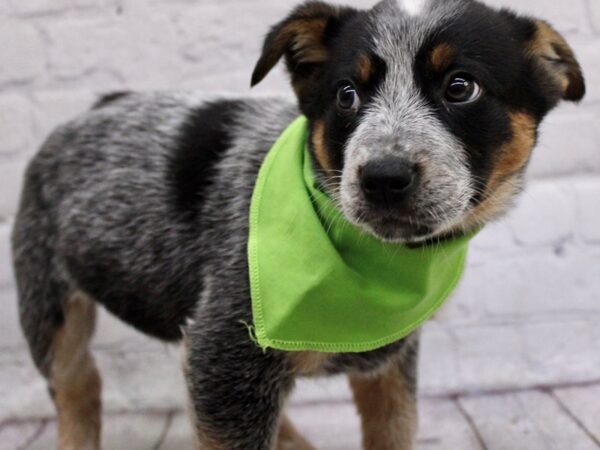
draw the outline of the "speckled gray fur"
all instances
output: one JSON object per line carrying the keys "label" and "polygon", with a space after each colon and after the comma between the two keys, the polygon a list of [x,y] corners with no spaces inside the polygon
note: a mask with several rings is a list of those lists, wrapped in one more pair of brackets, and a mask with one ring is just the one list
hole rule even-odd
{"label": "speckled gray fur", "polygon": [[[293,377],[285,353],[271,350],[264,353],[250,340],[245,324],[252,321],[247,273],[246,247],[249,202],[255,178],[263,157],[283,130],[299,113],[290,99],[269,98],[244,101],[231,131],[235,138],[230,148],[214,168],[219,185],[209,192],[194,231],[172,219],[164,178],[168,153],[174,145],[177,131],[192,109],[205,103],[202,95],[166,93],[161,94],[135,94],[89,113],[57,129],[50,137],[28,168],[19,212],[13,232],[14,258],[20,297],[20,317],[34,360],[42,373],[48,376],[52,357],[50,346],[55,332],[60,327],[64,305],[71,293],[80,290],[68,266],[92,260],[121,276],[111,280],[115,288],[153,284],[159,290],[176,271],[193,271],[203,286],[195,310],[190,312],[186,332],[190,370],[189,385],[193,404],[201,426],[220,436],[231,449],[269,449],[282,403],[293,385]],[[357,370],[375,370],[399,351],[401,343],[363,355],[341,355],[329,362],[323,373]],[[150,308],[159,316],[169,313],[170,305],[152,305],[152,298],[139,309]],[[203,266],[197,266],[197,254],[202,254]]]}

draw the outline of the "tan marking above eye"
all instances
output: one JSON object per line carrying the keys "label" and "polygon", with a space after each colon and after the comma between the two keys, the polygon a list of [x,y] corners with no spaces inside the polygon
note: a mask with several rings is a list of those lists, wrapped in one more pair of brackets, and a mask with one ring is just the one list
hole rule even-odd
{"label": "tan marking above eye", "polygon": [[371,59],[367,53],[361,53],[358,59],[357,68],[357,72],[359,80],[363,83],[368,82],[370,78],[373,71],[373,64]]}
{"label": "tan marking above eye", "polygon": [[442,72],[446,70],[451,64],[455,56],[455,50],[449,43],[443,42],[435,46],[431,53],[429,61],[432,69],[438,72]]}

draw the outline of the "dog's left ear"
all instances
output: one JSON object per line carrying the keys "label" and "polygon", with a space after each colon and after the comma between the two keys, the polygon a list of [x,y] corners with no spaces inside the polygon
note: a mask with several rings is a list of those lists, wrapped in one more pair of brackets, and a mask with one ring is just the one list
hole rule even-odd
{"label": "dog's left ear", "polygon": [[537,79],[541,83],[554,102],[561,100],[578,101],[585,96],[585,83],[581,68],[575,57],[574,52],[561,35],[545,21],[532,19],[530,23],[533,27],[533,31],[527,44],[527,52],[543,75]]}
{"label": "dog's left ear", "polygon": [[273,27],[266,37],[261,57],[257,63],[252,76],[251,85],[253,86],[259,83],[277,63],[281,57],[285,55],[288,68],[292,78],[292,82],[297,92],[301,90],[302,83],[312,78],[316,77],[323,63],[328,60],[331,41],[343,23],[358,11],[351,8],[344,8],[317,1],[309,1],[299,6],[284,20]]}

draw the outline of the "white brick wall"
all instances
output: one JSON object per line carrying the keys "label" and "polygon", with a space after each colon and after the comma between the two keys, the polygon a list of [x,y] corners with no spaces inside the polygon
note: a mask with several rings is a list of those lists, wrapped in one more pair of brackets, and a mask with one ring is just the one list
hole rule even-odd
{"label": "white brick wall", "polygon": [[[517,210],[507,219],[486,229],[474,242],[469,270],[455,300],[426,328],[423,364],[423,389],[429,392],[552,383],[573,380],[600,379],[600,335],[597,324],[600,318],[600,82],[600,2],[596,0],[549,1],[489,0],[489,4],[512,7],[551,20],[574,46],[588,81],[588,96],[580,106],[563,106],[546,120],[530,172],[531,182]],[[289,0],[1,0],[0,9],[0,241],[0,397],[8,399],[0,410],[0,418],[45,410],[39,404],[43,390],[38,378],[33,375],[18,327],[8,241],[24,165],[51,129],[86,108],[98,93],[123,89],[200,89],[248,94],[249,77],[266,30],[296,3]],[[121,382],[108,383],[107,403],[109,408],[122,409],[168,404],[168,386],[154,396],[139,389],[140,375],[133,376],[123,367],[144,367],[144,354],[131,351],[139,345],[148,349],[148,366],[158,373],[172,373],[175,357],[164,358],[165,367],[158,369],[160,348],[103,315],[97,345],[108,372],[118,375]],[[290,92],[281,68],[258,88],[258,92]],[[371,6],[372,0],[346,1],[357,6]],[[11,382],[16,374],[21,380],[18,388]],[[310,397],[312,390],[306,387],[301,396]]]}

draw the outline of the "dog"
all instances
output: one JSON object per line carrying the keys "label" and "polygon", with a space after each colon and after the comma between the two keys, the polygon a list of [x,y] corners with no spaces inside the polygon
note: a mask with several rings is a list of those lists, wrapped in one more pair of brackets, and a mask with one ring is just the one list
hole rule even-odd
{"label": "dog", "polygon": [[[506,214],[521,190],[541,119],[562,100],[578,102],[585,94],[584,76],[570,46],[547,22],[466,0],[433,0],[406,3],[384,0],[367,11],[312,1],[301,4],[270,30],[251,79],[254,86],[284,57],[298,102],[282,98],[205,98],[196,93],[117,93],[104,97],[86,113],[54,131],[28,166],[12,238],[22,326],[37,368],[46,379],[58,413],[59,449],[100,449],[101,379],[88,346],[93,334],[97,303],[145,334],[166,342],[183,341],[186,353],[184,366],[198,448],[238,450],[313,449],[284,415],[284,405],[296,377],[347,374],[362,421],[364,449],[407,450],[414,448],[417,420],[416,392],[419,331],[389,345],[363,353],[262,350],[253,342],[244,323],[252,323],[247,258],[249,207],[256,177],[266,154],[286,127],[299,115],[305,115],[309,124],[308,144],[319,185],[337,203],[346,219],[380,241],[417,246],[471,232]],[[405,184],[411,184],[410,193],[402,192]]]}

